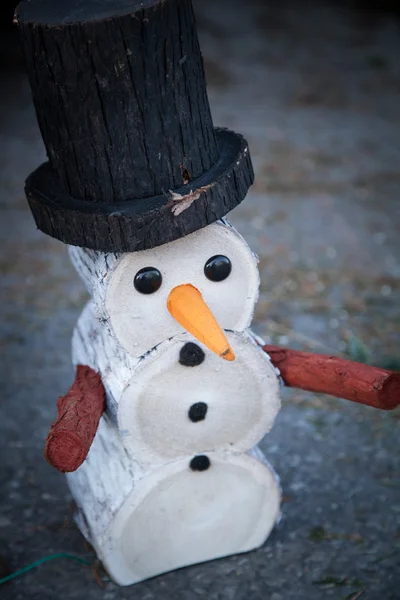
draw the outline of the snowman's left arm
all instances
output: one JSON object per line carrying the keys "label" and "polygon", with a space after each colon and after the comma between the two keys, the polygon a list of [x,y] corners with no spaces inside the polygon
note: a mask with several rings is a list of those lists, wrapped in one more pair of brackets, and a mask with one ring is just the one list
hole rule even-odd
{"label": "snowman's left arm", "polygon": [[284,383],[288,386],[313,392],[327,394],[384,410],[392,410],[400,405],[400,372],[391,371],[344,359],[339,357],[298,351],[271,345],[263,345],[263,349],[270,357],[272,364],[279,369]]}
{"label": "snowman's left arm", "polygon": [[46,459],[53,467],[62,472],[68,472],[75,471],[85,459],[89,451],[97,430],[100,418],[106,407],[105,396],[105,390],[99,374],[88,366],[84,365],[78,365],[76,371],[74,382],[66,395],[59,398],[57,404],[58,413],[56,421],[52,425],[46,441],[44,453]]}

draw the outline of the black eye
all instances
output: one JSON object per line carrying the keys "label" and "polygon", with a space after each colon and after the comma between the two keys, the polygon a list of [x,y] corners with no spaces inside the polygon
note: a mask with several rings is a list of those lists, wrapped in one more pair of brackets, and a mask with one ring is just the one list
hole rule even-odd
{"label": "black eye", "polygon": [[226,256],[220,255],[215,255],[209,259],[206,263],[204,268],[204,272],[206,276],[209,280],[217,282],[222,281],[228,277],[231,272],[232,266],[230,260]]}
{"label": "black eye", "polygon": [[147,267],[138,271],[135,276],[134,281],[134,286],[137,291],[143,294],[150,294],[157,291],[160,287],[162,282],[162,276],[159,270],[153,267]]}

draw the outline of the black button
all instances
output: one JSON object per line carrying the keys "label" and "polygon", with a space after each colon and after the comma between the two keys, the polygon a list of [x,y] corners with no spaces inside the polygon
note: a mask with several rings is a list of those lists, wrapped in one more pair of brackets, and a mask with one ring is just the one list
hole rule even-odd
{"label": "black button", "polygon": [[191,421],[195,423],[204,420],[207,412],[208,408],[207,404],[203,402],[197,402],[199,403],[194,403],[190,408],[188,414],[189,417]]}
{"label": "black button", "polygon": [[191,367],[198,366],[203,362],[205,358],[205,354],[203,350],[196,344],[192,342],[188,342],[180,349],[180,354],[179,361],[181,365]]}
{"label": "black button", "polygon": [[210,460],[206,455],[197,455],[191,460],[190,464],[190,468],[194,471],[203,471],[207,470],[210,466],[211,465]]}

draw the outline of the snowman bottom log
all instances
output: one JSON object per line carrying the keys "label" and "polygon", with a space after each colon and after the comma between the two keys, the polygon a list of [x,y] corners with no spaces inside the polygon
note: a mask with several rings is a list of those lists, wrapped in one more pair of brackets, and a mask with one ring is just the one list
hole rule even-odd
{"label": "snowman bottom log", "polygon": [[280,370],[283,381],[287,386],[317,393],[323,393],[384,410],[392,410],[400,405],[400,373],[375,367],[333,356],[310,353],[292,350],[272,345],[263,345],[263,350],[269,354],[272,363]]}
{"label": "snowman bottom log", "polygon": [[103,416],[87,459],[77,471],[66,476],[78,508],[76,519],[81,531],[93,546],[111,578],[120,585],[129,585],[171,570],[225,556],[249,551],[262,545],[279,518],[281,494],[278,478],[257,446],[248,453],[238,454],[223,452],[212,452],[199,456],[185,456],[149,471],[143,471],[128,455],[114,426]]}

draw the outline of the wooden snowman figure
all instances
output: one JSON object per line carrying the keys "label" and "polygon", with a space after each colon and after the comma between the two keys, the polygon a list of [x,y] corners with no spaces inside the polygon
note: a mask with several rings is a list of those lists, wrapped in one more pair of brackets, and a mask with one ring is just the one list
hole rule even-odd
{"label": "wooden snowman figure", "polygon": [[[258,289],[256,260],[242,238],[227,224],[219,221],[185,237],[153,249],[131,253],[113,254],[76,248],[71,248],[71,258],[91,292],[92,299],[79,319],[73,338],[73,360],[76,365],[88,365],[100,374],[107,393],[107,411],[101,420],[87,459],[76,471],[68,475],[68,482],[81,513],[80,526],[93,544],[111,576],[120,584],[129,584],[178,567],[252,549],[264,542],[279,515],[280,489],[273,471],[255,445],[271,427],[279,407],[278,377],[267,356],[247,331]],[[46,455],[57,464],[57,437],[49,437]]]}
{"label": "wooden snowman figure", "polygon": [[191,0],[63,0],[26,0],[19,5],[16,15],[40,128],[49,159],[28,177],[25,190],[38,228],[69,245],[71,260],[92,296],[74,330],[72,346],[76,377],[70,391],[58,400],[58,416],[49,433],[45,450],[47,460],[66,475],[78,508],[78,524],[115,582],[125,586],[179,567],[257,548],[264,542],[280,515],[280,489],[275,473],[256,445],[271,428],[279,408],[279,369],[286,385],[333,394],[382,409],[399,405],[400,375],[335,358],[264,346],[249,330],[259,285],[256,256],[224,217],[244,198],[254,178],[248,147],[241,134],[213,127]]}
{"label": "wooden snowman figure", "polygon": [[27,179],[26,194],[39,228],[69,244],[71,259],[92,297],[73,331],[73,362],[77,366],[76,379],[69,393],[58,401],[59,414],[47,440],[45,454],[50,463],[68,475],[68,482],[78,508],[78,523],[115,581],[125,586],[182,566],[250,550],[263,544],[280,515],[280,490],[277,478],[256,445],[270,429],[280,406],[278,373],[248,329],[258,294],[259,281],[256,257],[224,216],[243,199],[254,178],[247,144],[241,135],[212,126],[191,0],[121,1],[117,8],[107,0],[68,1],[59,3],[31,0],[20,5],[17,12],[38,118],[49,159]]}

